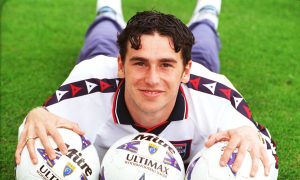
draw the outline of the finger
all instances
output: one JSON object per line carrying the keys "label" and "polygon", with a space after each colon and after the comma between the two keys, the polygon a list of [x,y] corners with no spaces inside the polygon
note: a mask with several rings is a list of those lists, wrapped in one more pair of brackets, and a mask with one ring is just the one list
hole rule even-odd
{"label": "finger", "polygon": [[253,148],[250,152],[250,153],[252,160],[252,164],[250,174],[251,177],[255,177],[256,174],[258,169],[259,159],[259,154],[256,148]]}
{"label": "finger", "polygon": [[262,154],[261,158],[264,168],[264,172],[265,176],[268,176],[270,172],[270,167],[271,169],[268,156],[267,151],[263,146],[261,149],[261,154]]}
{"label": "finger", "polygon": [[27,128],[26,129],[25,127],[21,133],[20,137],[16,150],[15,154],[15,158],[16,164],[20,164],[21,160],[21,153],[23,150],[26,144],[26,138]]}
{"label": "finger", "polygon": [[71,130],[80,135],[84,135],[86,133],[82,130],[81,130],[78,124],[64,119],[57,117],[59,118],[58,122],[57,127],[67,128],[67,129]]}
{"label": "finger", "polygon": [[[33,164],[37,164],[38,160],[37,162],[37,158],[35,148],[35,144],[34,146],[35,142],[35,139],[29,139],[26,144],[31,160],[33,163]],[[33,136],[28,136],[31,137]]]}
{"label": "finger", "polygon": [[245,143],[243,143],[243,145],[242,143],[238,149],[238,152],[233,164],[232,169],[235,172],[237,172],[240,168],[242,164],[248,149],[249,145]]}
{"label": "finger", "polygon": [[54,141],[57,145],[60,151],[65,155],[66,155],[68,151],[67,147],[64,142],[61,135],[57,129],[58,128],[53,127],[55,128],[52,128],[49,130],[50,134],[52,137]]}
{"label": "finger", "polygon": [[38,129],[37,134],[40,139],[41,142],[43,146],[44,147],[47,154],[51,160],[53,160],[57,157],[56,156],[54,149],[52,147],[48,138],[47,131],[45,128],[41,127],[39,128]]}
{"label": "finger", "polygon": [[205,145],[208,149],[210,147],[214,144],[221,141],[228,141],[229,139],[229,137],[228,137],[226,132],[225,131],[221,131],[217,133],[209,136],[208,140],[205,144]]}
{"label": "finger", "polygon": [[86,133],[82,130],[81,129],[78,124],[79,123],[73,123],[73,125],[72,130],[78,134],[80,135],[84,135]]}
{"label": "finger", "polygon": [[226,164],[230,158],[232,154],[236,148],[239,144],[240,142],[240,138],[238,137],[234,138],[231,138],[230,141],[229,141],[227,146],[225,147],[223,155],[221,156],[220,163],[221,166],[225,166]]}
{"label": "finger", "polygon": [[35,144],[35,139],[31,139],[27,140],[28,137],[35,137],[34,131],[34,127],[33,125],[29,125],[27,130],[25,143],[28,151],[29,153],[29,155],[33,164],[37,164],[38,160],[37,159],[35,148],[34,142]]}

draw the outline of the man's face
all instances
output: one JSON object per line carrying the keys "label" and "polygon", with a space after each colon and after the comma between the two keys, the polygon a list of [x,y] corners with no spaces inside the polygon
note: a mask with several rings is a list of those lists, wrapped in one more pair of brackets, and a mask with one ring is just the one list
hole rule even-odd
{"label": "man's face", "polygon": [[118,73],[121,78],[125,78],[125,100],[129,110],[133,108],[136,111],[148,114],[163,112],[168,109],[173,109],[181,82],[187,82],[189,79],[191,64],[191,60],[184,68],[181,50],[177,53],[174,51],[172,39],[166,36],[162,36],[155,32],[153,35],[141,35],[141,48],[137,50],[133,49],[129,42],[125,59],[125,63],[123,64],[120,57],[118,57]]}

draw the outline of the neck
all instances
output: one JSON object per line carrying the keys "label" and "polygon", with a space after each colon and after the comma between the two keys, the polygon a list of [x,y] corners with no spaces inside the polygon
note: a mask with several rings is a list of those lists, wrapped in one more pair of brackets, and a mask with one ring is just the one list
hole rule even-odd
{"label": "neck", "polygon": [[150,128],[161,125],[162,124],[167,121],[169,117],[172,112],[175,105],[176,99],[175,97],[174,100],[172,103],[165,107],[160,109],[161,110],[151,112],[147,112],[143,109],[142,109],[137,105],[130,101],[130,99],[126,98],[126,94],[125,97],[125,103],[130,114],[136,124],[145,128]]}
{"label": "neck", "polygon": [[133,119],[136,124],[145,128],[150,128],[161,125],[162,124],[167,121],[172,111],[167,113],[153,113],[149,114],[145,113],[141,113],[131,112],[129,108],[129,111]]}

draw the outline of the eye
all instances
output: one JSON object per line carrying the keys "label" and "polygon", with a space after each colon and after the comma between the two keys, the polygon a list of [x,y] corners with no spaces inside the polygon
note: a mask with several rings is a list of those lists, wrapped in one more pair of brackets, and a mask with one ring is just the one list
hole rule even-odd
{"label": "eye", "polygon": [[162,63],[162,67],[166,68],[173,67],[173,65],[168,63]]}
{"label": "eye", "polygon": [[139,66],[144,66],[146,64],[144,62],[140,61],[139,62],[135,62],[134,65]]}

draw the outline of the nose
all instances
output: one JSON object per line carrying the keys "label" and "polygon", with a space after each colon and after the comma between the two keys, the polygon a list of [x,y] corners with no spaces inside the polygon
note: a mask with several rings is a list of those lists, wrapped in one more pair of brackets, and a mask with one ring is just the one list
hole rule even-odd
{"label": "nose", "polygon": [[149,68],[146,74],[145,75],[145,83],[147,83],[147,84],[152,86],[158,84],[159,84],[160,80],[160,76],[158,70],[157,71],[156,67],[149,67]]}

